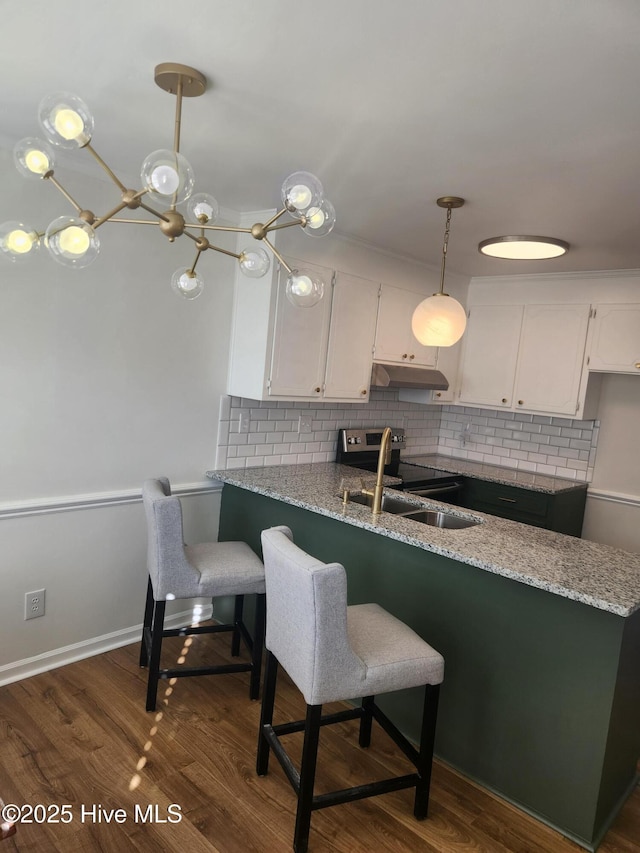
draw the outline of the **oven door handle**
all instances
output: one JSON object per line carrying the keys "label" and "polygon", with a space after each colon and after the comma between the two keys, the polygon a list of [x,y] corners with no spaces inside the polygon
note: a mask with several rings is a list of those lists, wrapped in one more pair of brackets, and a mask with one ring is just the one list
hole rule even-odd
{"label": "oven door handle", "polygon": [[422,497],[428,497],[441,494],[448,494],[459,491],[463,485],[459,483],[454,483],[447,486],[435,487],[427,487],[405,488],[404,491],[411,494]]}

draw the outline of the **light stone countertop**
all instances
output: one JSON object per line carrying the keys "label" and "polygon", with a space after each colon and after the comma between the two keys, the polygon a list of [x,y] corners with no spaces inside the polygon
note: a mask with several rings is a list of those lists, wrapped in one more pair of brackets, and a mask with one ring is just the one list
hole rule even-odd
{"label": "light stone countertop", "polygon": [[588,484],[584,482],[523,471],[516,469],[472,461],[439,454],[426,454],[428,455],[402,456],[402,462],[424,467],[434,468],[448,472],[505,485],[509,485],[529,490],[551,494],[556,494],[577,489],[586,489]]}
{"label": "light stone countertop", "polygon": [[[342,505],[342,492],[345,487],[357,493],[361,489],[360,475],[352,468],[335,463],[309,463],[307,464],[261,467],[207,472],[208,477],[300,507],[405,543],[624,617],[640,609],[640,555],[581,539],[508,520],[409,495],[402,496],[419,507],[440,509],[455,515],[480,519],[481,524],[463,529],[442,529],[383,512],[376,519],[367,507],[353,503]],[[399,481],[387,476],[384,483],[390,486]]]}

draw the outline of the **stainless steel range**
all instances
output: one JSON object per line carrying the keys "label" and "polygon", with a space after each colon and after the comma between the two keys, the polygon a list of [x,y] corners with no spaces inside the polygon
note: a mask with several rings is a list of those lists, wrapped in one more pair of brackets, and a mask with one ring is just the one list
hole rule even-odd
{"label": "stainless steel range", "polygon": [[[391,445],[391,461],[385,468],[385,473],[400,478],[403,484],[394,487],[406,492],[449,503],[458,504],[462,489],[462,479],[456,475],[434,468],[420,466],[402,461],[401,453],[405,440],[405,430],[392,428]],[[384,427],[378,428],[356,429],[345,428],[339,430],[336,462],[362,470],[376,472],[379,451]]]}

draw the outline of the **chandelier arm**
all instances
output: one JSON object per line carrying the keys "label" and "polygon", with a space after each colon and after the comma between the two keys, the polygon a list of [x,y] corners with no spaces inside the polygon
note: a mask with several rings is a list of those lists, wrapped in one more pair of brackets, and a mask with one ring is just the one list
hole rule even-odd
{"label": "chandelier arm", "polygon": [[188,224],[188,227],[200,227],[204,230],[223,231],[237,233],[244,233],[251,234],[251,228],[245,228],[229,226],[209,225],[205,224],[199,225],[201,224]]}
{"label": "chandelier arm", "polygon": [[292,274],[292,268],[288,265],[284,259],[269,240],[264,236],[263,241],[269,248],[280,263],[286,269],[289,274]]}
{"label": "chandelier arm", "polygon": [[202,253],[202,249],[198,249],[197,252],[196,256],[190,270],[188,271],[188,275],[192,277],[195,273],[195,269],[198,261]]}
{"label": "chandelier arm", "polygon": [[222,253],[240,260],[242,255],[222,248],[209,243],[207,247],[209,249],[211,249],[217,252]]}
{"label": "chandelier arm", "polygon": [[158,223],[154,221],[150,220],[145,220],[126,218],[113,218],[108,221],[114,223],[134,224],[139,225],[152,225],[157,227]]}
{"label": "chandelier arm", "polygon": [[83,209],[62,186],[57,180],[54,176],[53,171],[49,172],[44,177],[51,182],[62,194],[70,203],[74,207],[78,213]]}
{"label": "chandelier arm", "polygon": [[109,176],[116,185],[120,188],[123,193],[127,189],[110,168],[98,154],[89,142],[83,147],[88,151],[89,151],[99,164]]}
{"label": "chandelier arm", "polygon": [[108,213],[104,215],[99,218],[94,222],[92,228],[96,229],[105,222],[109,220],[116,214],[128,206],[126,202],[122,202],[119,204]]}
{"label": "chandelier arm", "polygon": [[169,223],[169,219],[163,214],[159,212],[147,205],[141,202],[140,207],[162,220]]}
{"label": "chandelier arm", "polygon": [[273,216],[264,224],[264,229],[271,230],[270,226],[278,219],[287,212],[287,208],[285,206]]}
{"label": "chandelier arm", "polygon": [[271,231],[278,230],[294,226],[299,226],[304,228],[306,224],[306,217],[304,222],[296,220],[292,220],[279,225],[265,226],[266,230],[270,232]]}

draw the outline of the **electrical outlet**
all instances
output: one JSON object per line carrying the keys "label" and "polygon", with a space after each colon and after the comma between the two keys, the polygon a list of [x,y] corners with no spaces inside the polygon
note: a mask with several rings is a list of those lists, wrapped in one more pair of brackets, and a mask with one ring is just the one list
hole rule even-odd
{"label": "electrical outlet", "polygon": [[241,413],[239,419],[238,432],[242,434],[248,434],[250,431],[250,418],[248,414]]}
{"label": "electrical outlet", "polygon": [[25,594],[25,620],[36,618],[45,615],[45,589],[41,589],[35,591],[29,592]]}
{"label": "electrical outlet", "polygon": [[299,426],[298,431],[301,435],[301,433],[312,433],[312,419],[311,415],[299,415]]}

